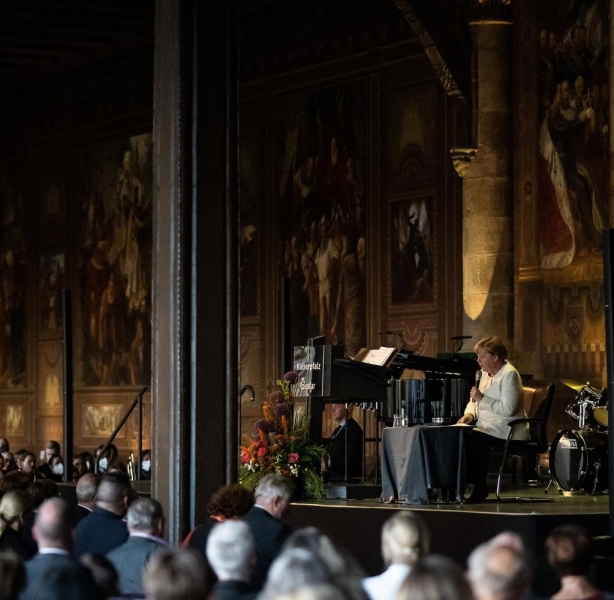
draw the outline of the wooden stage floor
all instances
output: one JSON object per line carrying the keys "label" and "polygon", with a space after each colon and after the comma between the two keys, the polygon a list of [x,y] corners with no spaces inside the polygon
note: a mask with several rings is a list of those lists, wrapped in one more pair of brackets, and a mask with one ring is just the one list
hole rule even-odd
{"label": "wooden stage floor", "polygon": [[381,504],[378,499],[349,500],[301,501],[292,504],[286,519],[293,527],[315,526],[323,530],[337,543],[351,552],[369,575],[380,573],[383,567],[380,555],[380,534],[382,525],[394,511],[409,510],[417,512],[425,521],[431,532],[432,552],[447,555],[464,565],[469,554],[475,547],[503,531],[514,531],[522,536],[528,548],[537,555],[542,553],[544,541],[556,525],[573,522],[584,525],[592,536],[609,535],[609,497],[605,494],[564,497],[552,486],[548,494],[544,493],[546,482],[538,487],[516,488],[506,487],[501,496],[505,498],[517,495],[548,499],[552,502],[515,503],[498,501],[493,496],[478,504],[435,504],[425,505]]}

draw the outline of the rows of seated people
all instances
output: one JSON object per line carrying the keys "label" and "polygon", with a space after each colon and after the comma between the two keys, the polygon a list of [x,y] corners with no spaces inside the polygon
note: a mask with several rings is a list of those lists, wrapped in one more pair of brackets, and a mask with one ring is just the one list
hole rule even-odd
{"label": "rows of seated people", "polygon": [[[27,449],[11,452],[9,441],[4,437],[0,437],[0,469],[2,475],[15,471],[20,471],[28,475],[32,481],[41,479],[59,482],[64,481],[65,466],[59,442],[52,440],[47,441],[44,451],[40,452],[41,460],[39,465],[35,453]],[[119,460],[117,447],[111,443],[107,449],[101,444],[92,452],[82,452],[73,457],[72,470],[67,480],[76,482],[84,473],[93,473],[118,472],[128,474],[129,468],[124,461]],[[142,461],[140,469],[140,480],[149,480],[151,473],[150,449],[145,449],[142,454]]]}
{"label": "rows of seated people", "polygon": [[[262,478],[253,494],[238,485],[225,486],[215,493],[208,504],[208,520],[189,534],[179,549],[165,543],[165,518],[159,501],[138,496],[125,473],[98,474],[84,473],[76,484],[78,506],[72,506],[60,497],[39,491],[30,480],[3,492],[0,502],[0,599],[42,600],[57,599],[147,598],[151,600],[339,600],[510,600],[552,598],[556,600],[609,600],[611,596],[598,590],[586,576],[591,560],[591,541],[583,528],[573,524],[559,526],[551,532],[546,543],[547,564],[554,577],[551,581],[518,534],[505,532],[474,549],[464,570],[450,558],[430,553],[429,531],[416,512],[406,509],[395,511],[382,528],[381,552],[387,569],[379,575],[367,578],[351,555],[320,530],[312,527],[294,531],[283,519],[295,491],[292,480],[273,473]],[[543,578],[553,587],[549,592]]]}

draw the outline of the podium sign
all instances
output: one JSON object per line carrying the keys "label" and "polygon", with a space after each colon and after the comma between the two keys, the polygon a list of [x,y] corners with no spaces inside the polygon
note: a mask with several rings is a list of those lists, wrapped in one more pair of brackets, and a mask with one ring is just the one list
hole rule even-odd
{"label": "podium sign", "polygon": [[298,375],[298,379],[297,383],[293,388],[294,395],[298,397],[326,397],[330,396],[331,390],[331,367],[333,355],[333,348],[329,345],[316,345],[314,346],[298,346],[294,348],[294,370]]}

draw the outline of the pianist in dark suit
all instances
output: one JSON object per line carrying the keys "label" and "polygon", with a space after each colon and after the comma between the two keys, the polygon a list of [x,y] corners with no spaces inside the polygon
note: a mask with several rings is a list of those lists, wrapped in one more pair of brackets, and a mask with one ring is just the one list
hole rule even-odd
{"label": "pianist in dark suit", "polygon": [[352,407],[346,408],[344,404],[332,404],[332,415],[337,425],[331,437],[327,440],[328,444],[327,449],[329,457],[328,468],[329,480],[345,480],[345,440],[347,434],[347,454],[348,478],[362,476],[363,443],[363,431],[359,424],[351,417]]}
{"label": "pianist in dark suit", "polygon": [[[474,349],[477,354],[482,376],[477,387],[472,388],[470,394],[471,398],[459,423],[475,424],[476,427],[467,438],[467,481],[474,484],[474,490],[466,502],[475,503],[484,500],[488,495],[486,481],[490,451],[493,446],[500,444],[507,438],[509,431],[508,422],[518,418],[525,418],[521,377],[518,372],[507,360],[507,349],[501,340],[493,335],[482,339],[477,343]],[[528,428],[517,427],[514,432],[514,439],[528,439]]]}

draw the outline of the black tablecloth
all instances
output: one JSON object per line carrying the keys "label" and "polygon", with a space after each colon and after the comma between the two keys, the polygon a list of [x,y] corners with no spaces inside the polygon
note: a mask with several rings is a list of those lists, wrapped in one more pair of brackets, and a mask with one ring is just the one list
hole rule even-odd
{"label": "black tablecloth", "polygon": [[452,501],[460,500],[463,495],[465,480],[465,454],[464,443],[465,433],[470,428],[449,426],[415,426],[384,429],[382,439],[382,500],[387,502],[392,497],[397,500],[406,498],[408,503],[417,504],[429,504],[429,490],[449,490]]}

